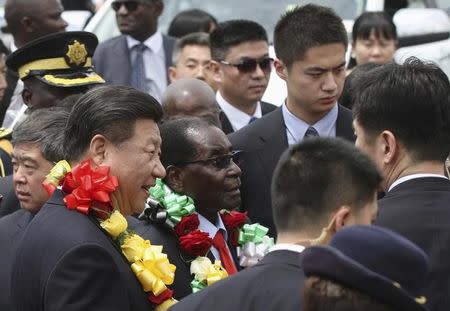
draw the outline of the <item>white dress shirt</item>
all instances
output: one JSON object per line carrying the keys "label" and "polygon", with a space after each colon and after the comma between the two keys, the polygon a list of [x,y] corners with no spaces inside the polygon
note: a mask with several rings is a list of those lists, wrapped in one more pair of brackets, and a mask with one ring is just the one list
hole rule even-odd
{"label": "white dress shirt", "polygon": [[230,122],[234,131],[236,131],[249,124],[251,118],[261,118],[262,114],[261,106],[258,100],[257,105],[255,111],[253,115],[249,115],[246,113],[238,109],[225,100],[218,90],[216,94],[216,100],[219,105],[221,109],[225,114]]}
{"label": "white dress shirt", "polygon": [[281,244],[277,244],[272,247],[269,252],[271,252],[279,250],[286,250],[294,252],[301,253],[304,251],[305,247],[301,245],[296,244],[280,243]]}
{"label": "white dress shirt", "polygon": [[131,64],[133,64],[136,57],[136,53],[133,47],[142,43],[148,48],[144,51],[144,61],[147,89],[150,90],[150,94],[158,100],[158,102],[161,102],[162,95],[167,86],[167,76],[165,55],[163,45],[163,38],[161,33],[157,31],[153,35],[143,42],[138,41],[130,36],[127,36],[127,44],[130,51],[131,60]]}
{"label": "white dress shirt", "polygon": [[427,174],[424,173],[420,174],[413,174],[404,176],[399,178],[393,183],[391,185],[388,190],[388,192],[392,190],[392,189],[400,184],[409,180],[420,178],[433,177],[448,179],[446,176],[437,174]]}
{"label": "white dress shirt", "polygon": [[[215,225],[213,224],[207,219],[201,215],[197,213],[199,220],[199,225],[198,229],[204,232],[208,233],[209,237],[213,240],[218,230],[222,230],[223,235],[226,242],[228,239],[228,237],[226,229],[224,224],[220,216],[220,213],[217,213],[217,222]],[[213,246],[211,246],[211,252],[216,260],[221,260],[219,253],[219,251]],[[228,247],[227,243],[226,246]]]}
{"label": "white dress shirt", "polygon": [[290,112],[285,103],[284,103],[282,107],[282,112],[286,128],[286,133],[289,145],[291,145],[302,141],[308,128],[311,126],[315,128],[318,133],[321,137],[336,137],[336,125],[338,114],[338,107],[337,102],[335,105],[326,115],[314,124],[310,125]]}

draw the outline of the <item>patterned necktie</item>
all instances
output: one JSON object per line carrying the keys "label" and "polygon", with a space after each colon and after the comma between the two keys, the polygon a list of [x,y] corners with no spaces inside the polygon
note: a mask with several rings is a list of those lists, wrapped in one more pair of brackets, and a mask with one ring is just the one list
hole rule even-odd
{"label": "patterned necktie", "polygon": [[259,118],[252,116],[249,121],[248,124],[249,124],[257,120]]}
{"label": "patterned necktie", "polygon": [[307,130],[304,136],[304,140],[305,138],[314,137],[318,137],[319,135],[316,129],[315,128],[310,126]]}
{"label": "patterned necktie", "polygon": [[222,265],[228,273],[230,275],[231,275],[237,272],[237,270],[232,258],[229,250],[225,242],[222,231],[218,230],[213,240],[213,246],[218,250],[220,257]]}
{"label": "patterned necktie", "polygon": [[141,43],[133,47],[136,56],[134,62],[132,66],[131,83],[133,87],[143,92],[147,92],[146,79],[145,73],[144,58],[144,53],[147,48],[145,44]]}

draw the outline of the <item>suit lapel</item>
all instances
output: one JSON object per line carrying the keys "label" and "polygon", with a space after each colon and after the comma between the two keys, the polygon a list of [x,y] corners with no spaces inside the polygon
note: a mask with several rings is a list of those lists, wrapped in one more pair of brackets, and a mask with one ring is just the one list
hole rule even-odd
{"label": "suit lapel", "polygon": [[352,142],[354,142],[356,138],[355,139],[354,131],[352,125],[352,114],[350,110],[338,104],[338,115],[336,123],[336,136],[339,137],[346,139]]}
{"label": "suit lapel", "polygon": [[112,48],[113,54],[115,58],[115,65],[118,74],[116,76],[118,84],[123,85],[130,85],[131,75],[131,67],[132,69],[130,53],[127,43],[126,36],[121,36],[115,43]]}
{"label": "suit lapel", "polygon": [[234,132],[234,131],[230,122],[228,118],[225,113],[221,112],[220,116],[221,118],[222,130],[225,134],[229,134]]}

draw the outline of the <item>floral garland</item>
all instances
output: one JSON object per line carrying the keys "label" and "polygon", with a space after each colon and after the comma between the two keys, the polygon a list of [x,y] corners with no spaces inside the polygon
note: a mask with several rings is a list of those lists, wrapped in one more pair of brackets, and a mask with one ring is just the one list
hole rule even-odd
{"label": "floral garland", "polygon": [[120,247],[123,254],[131,265],[132,270],[142,286],[144,291],[148,293],[148,298],[156,307],[158,311],[166,310],[177,302],[173,297],[173,291],[166,286],[173,284],[176,267],[169,262],[167,255],[162,252],[162,246],[152,245],[149,240],[145,240],[141,237],[128,229],[127,220],[118,210],[114,209],[110,194],[118,188],[118,179],[114,176],[109,176],[109,167],[103,165],[93,170],[89,161],[85,161],[76,166],[71,170],[70,165],[65,161],[59,161],[50,173],[43,184],[50,196],[59,185],[66,194],[64,201],[68,209],[75,210],[86,215],[91,214],[98,218],[101,226]]}
{"label": "floral garland", "polygon": [[[228,276],[226,271],[216,259],[214,265],[206,256],[212,245],[212,240],[207,233],[199,230],[199,219],[196,213],[193,198],[175,193],[158,178],[155,186],[149,189],[150,196],[144,214],[148,220],[158,223],[162,223],[173,229],[178,239],[180,248],[184,253],[197,257],[191,262],[190,271],[194,276],[191,286],[194,293]],[[223,210],[219,213],[230,237],[230,245],[237,247],[240,266],[247,267],[256,264],[268,251],[274,244],[273,238],[267,236],[268,229],[258,224],[246,224],[246,213]]]}

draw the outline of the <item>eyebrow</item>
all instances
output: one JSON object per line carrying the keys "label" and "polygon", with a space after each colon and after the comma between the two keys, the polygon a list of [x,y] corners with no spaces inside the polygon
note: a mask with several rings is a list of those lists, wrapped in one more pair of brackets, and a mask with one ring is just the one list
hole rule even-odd
{"label": "eyebrow", "polygon": [[38,162],[34,159],[30,157],[25,155],[21,156],[16,156],[13,154],[11,155],[12,159],[14,159],[18,160],[22,162],[28,161],[34,163],[32,164],[38,165]]}
{"label": "eyebrow", "polygon": [[[326,68],[315,66],[317,67],[311,67],[306,69],[306,71],[328,71],[328,69]],[[335,67],[334,67],[330,70],[334,70],[339,69],[343,67],[345,67],[346,62],[345,61],[343,62],[339,65]]]}

